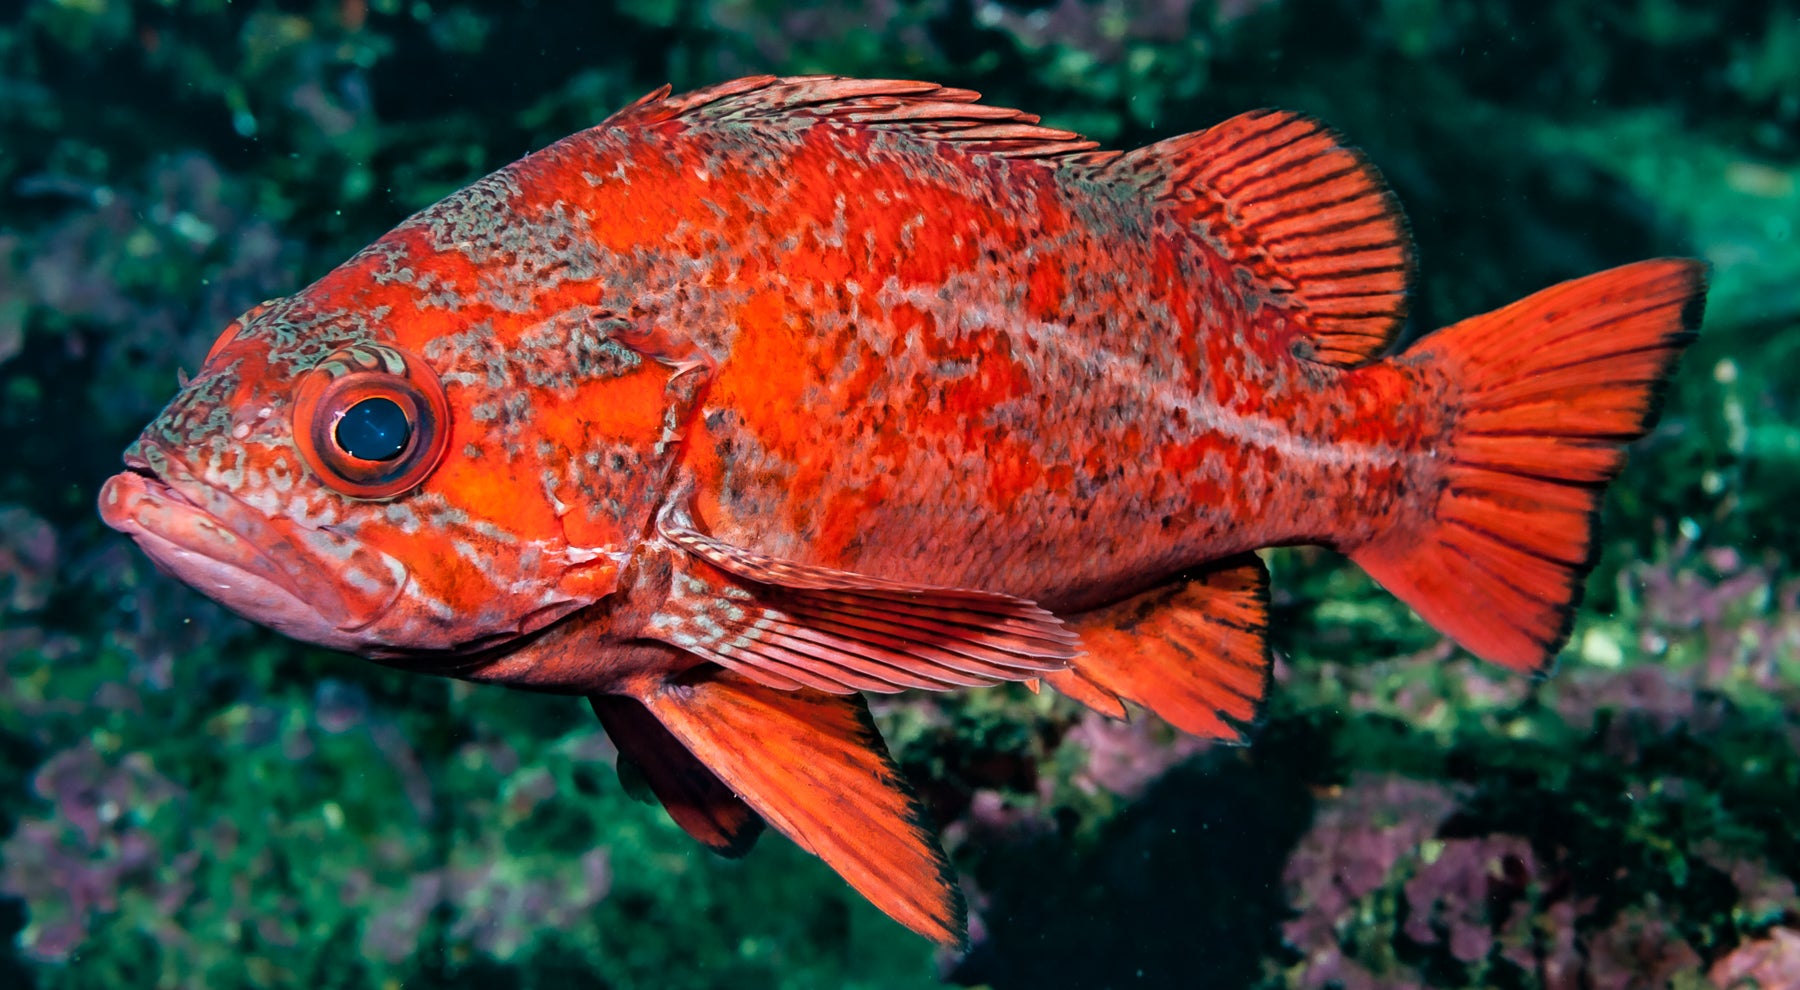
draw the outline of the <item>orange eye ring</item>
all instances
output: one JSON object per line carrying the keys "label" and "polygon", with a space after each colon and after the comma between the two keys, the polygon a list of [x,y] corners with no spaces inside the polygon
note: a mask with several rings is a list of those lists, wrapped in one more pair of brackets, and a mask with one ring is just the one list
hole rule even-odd
{"label": "orange eye ring", "polygon": [[[386,345],[362,344],[337,350],[304,376],[297,390],[292,424],[295,441],[303,461],[326,486],[351,498],[375,501],[395,498],[416,488],[435,468],[448,448],[450,427],[447,401],[440,381],[418,358]],[[368,409],[377,409],[389,429],[373,434],[351,429]],[[360,456],[351,449],[367,454],[371,436],[392,442],[373,456]]]}

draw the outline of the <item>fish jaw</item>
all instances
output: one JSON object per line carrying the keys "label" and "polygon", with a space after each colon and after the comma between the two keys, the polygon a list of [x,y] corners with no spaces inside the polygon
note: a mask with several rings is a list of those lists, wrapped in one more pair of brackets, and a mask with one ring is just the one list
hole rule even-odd
{"label": "fish jaw", "polygon": [[[306,531],[295,541],[250,507],[192,477],[178,461],[150,445],[140,444],[126,457],[127,470],[109,478],[99,493],[99,512],[105,524],[131,537],[159,567],[237,614],[301,641],[348,652],[363,652],[370,648],[374,625],[390,612],[410,581],[405,567],[388,555],[369,550],[321,530]],[[354,567],[360,579],[352,584],[323,579],[321,565],[326,557],[340,557],[339,570]]]}

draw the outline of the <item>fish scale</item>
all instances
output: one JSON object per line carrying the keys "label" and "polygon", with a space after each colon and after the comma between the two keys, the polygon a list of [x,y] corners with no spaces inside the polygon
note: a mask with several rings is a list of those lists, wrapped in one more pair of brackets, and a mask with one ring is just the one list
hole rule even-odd
{"label": "fish scale", "polygon": [[[1373,167],[1321,124],[1291,112],[1255,111],[1130,152],[1114,152],[962,91],[914,81],[754,77],[675,97],[665,89],[424,209],[308,288],[253,309],[233,324],[100,493],[100,514],[170,572],[239,613],[300,639],[418,672],[587,696],[619,751],[623,777],[643,783],[694,838],[725,855],[744,855],[766,822],[823,860],[903,925],[950,944],[966,938],[965,910],[947,860],[869,717],[861,694],[1018,682],[1051,687],[1113,718],[1139,706],[1200,737],[1243,742],[1271,683],[1269,574],[1253,550],[1298,542],[1336,547],[1469,651],[1520,671],[1542,671],[1562,647],[1594,556],[1597,507],[1700,319],[1706,272],[1681,258],[1645,261],[1563,284],[1436,332],[1390,356],[1415,265],[1403,215]],[[382,444],[346,443],[336,428],[348,415],[383,423]]]}

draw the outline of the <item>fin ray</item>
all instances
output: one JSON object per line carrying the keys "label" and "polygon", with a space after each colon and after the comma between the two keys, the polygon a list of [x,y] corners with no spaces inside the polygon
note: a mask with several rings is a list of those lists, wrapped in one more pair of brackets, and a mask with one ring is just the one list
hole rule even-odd
{"label": "fin ray", "polygon": [[717,672],[699,679],[661,685],[641,699],[650,712],[705,765],[779,831],[829,864],[856,890],[903,925],[939,942],[961,946],[966,937],[966,910],[947,859],[927,822],[925,811],[891,760],[860,696],[776,691],[729,673]]}
{"label": "fin ray", "polygon": [[1074,133],[1041,125],[1038,116],[1009,108],[981,104],[979,93],[913,80],[868,80],[825,75],[784,77],[764,76],[738,79],[671,98],[663,90],[632,105],[627,111],[648,121],[703,118],[751,122],[789,115],[838,120],[848,125],[905,133],[924,140],[954,143],[973,153],[1015,158],[1093,162],[1107,161],[1118,153],[1096,151],[1098,143]]}
{"label": "fin ray", "polygon": [[809,688],[838,695],[858,691],[889,693],[910,688],[938,689],[1025,680],[1065,668],[1079,650],[1079,638],[1052,614],[1023,599],[975,590],[913,585],[778,559],[724,543],[697,531],[670,512],[658,524],[664,535],[694,558],[680,565],[674,588],[651,620],[650,635],[777,689]]}
{"label": "fin ray", "polygon": [[1123,717],[1123,700],[1141,705],[1187,733],[1208,738],[1242,741],[1242,726],[1254,721],[1268,686],[1272,662],[1266,635],[1269,584],[1267,570],[1255,555],[1246,553],[1187,573],[1170,584],[1150,590],[1116,604],[1071,617],[1070,625],[1082,634],[1086,652],[1070,670],[1045,676],[1051,686],[1103,714]]}
{"label": "fin ray", "polygon": [[1700,262],[1662,258],[1633,264],[1550,287],[1499,310],[1469,319],[1429,335],[1397,360],[1430,369],[1460,407],[1443,450],[1448,462],[1430,514],[1350,552],[1352,559],[1439,629],[1473,653],[1516,670],[1534,672],[1545,668],[1568,639],[1572,620],[1598,552],[1593,530],[1605,487],[1623,468],[1626,444],[1644,435],[1654,422],[1661,388],[1699,323],[1707,278]]}
{"label": "fin ray", "polygon": [[1302,115],[1272,109],[1238,115],[1201,132],[1174,137],[1127,153],[1105,165],[1105,173],[1136,184],[1182,218],[1230,261],[1247,269],[1274,304],[1298,311],[1305,357],[1346,367],[1370,361],[1390,344],[1406,316],[1407,292],[1415,262],[1403,212],[1374,167],[1322,124]]}

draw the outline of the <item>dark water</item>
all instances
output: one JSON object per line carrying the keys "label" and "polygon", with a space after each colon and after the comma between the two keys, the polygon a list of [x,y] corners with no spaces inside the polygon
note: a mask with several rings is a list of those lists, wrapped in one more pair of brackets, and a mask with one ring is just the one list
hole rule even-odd
{"label": "dark water", "polygon": [[[1792,2],[1368,0],[757,3],[160,2],[28,0],[0,13],[0,838],[0,987],[917,987],[948,981],[1002,987],[1525,987],[1800,986],[1800,583],[1792,575],[1800,534],[1800,6]],[[123,448],[239,311],[301,287],[416,208],[664,83],[679,90],[755,71],[923,78],[965,86],[1121,148],[1199,128],[1253,106],[1315,113],[1368,153],[1405,203],[1422,260],[1410,335],[1566,278],[1655,254],[1698,255],[1714,265],[1706,326],[1605,508],[1604,554],[1557,674],[1531,682],[1461,655],[1346,563],[1310,550],[1275,554],[1277,687],[1249,749],[1207,748],[1146,717],[1120,726],[1012,688],[880,703],[891,747],[937,815],[978,917],[968,956],[940,954],[860,901],[826,868],[775,836],[741,862],[712,858],[619,785],[609,747],[584,705],[400,674],[288,643],[229,616],[165,577],[93,516],[93,497]]]}

